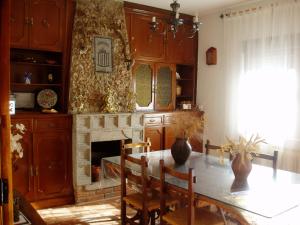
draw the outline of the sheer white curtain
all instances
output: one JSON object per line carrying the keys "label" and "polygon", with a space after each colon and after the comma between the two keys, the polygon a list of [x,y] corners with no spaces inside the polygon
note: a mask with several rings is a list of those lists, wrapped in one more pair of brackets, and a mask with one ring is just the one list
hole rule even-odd
{"label": "sheer white curtain", "polygon": [[279,164],[281,168],[300,172],[300,58],[300,2],[294,1],[284,1],[272,6],[265,6],[255,12],[239,16],[235,16],[224,19],[224,27],[226,66],[226,81],[224,85],[226,90],[225,131],[225,135],[235,137],[239,135],[243,135],[247,136],[258,133],[268,141],[271,145],[278,146],[281,150]]}

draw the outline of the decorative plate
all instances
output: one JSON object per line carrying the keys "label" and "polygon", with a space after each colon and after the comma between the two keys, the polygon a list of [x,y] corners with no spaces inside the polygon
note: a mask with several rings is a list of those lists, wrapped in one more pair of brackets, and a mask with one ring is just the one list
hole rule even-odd
{"label": "decorative plate", "polygon": [[50,89],[44,89],[39,92],[37,96],[37,101],[38,105],[42,107],[43,108],[47,109],[51,109],[57,102],[57,96],[56,92]]}

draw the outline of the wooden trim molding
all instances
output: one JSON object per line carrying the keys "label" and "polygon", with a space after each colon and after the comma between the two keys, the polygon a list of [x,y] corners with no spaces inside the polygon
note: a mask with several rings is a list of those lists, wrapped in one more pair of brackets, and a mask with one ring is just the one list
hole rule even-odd
{"label": "wooden trim molding", "polygon": [[9,225],[13,223],[13,207],[12,174],[12,165],[10,149],[10,117],[8,108],[9,98],[10,58],[10,28],[9,24],[10,12],[11,4],[9,0],[2,0],[0,3],[0,62],[0,72],[1,76],[0,89],[0,108],[1,124],[0,129],[1,143],[0,147],[1,155],[1,161],[0,163],[1,167],[0,174],[1,178],[8,180],[8,188],[9,194],[8,199],[8,203],[3,206],[1,211],[2,213],[1,218],[3,218],[2,224]]}

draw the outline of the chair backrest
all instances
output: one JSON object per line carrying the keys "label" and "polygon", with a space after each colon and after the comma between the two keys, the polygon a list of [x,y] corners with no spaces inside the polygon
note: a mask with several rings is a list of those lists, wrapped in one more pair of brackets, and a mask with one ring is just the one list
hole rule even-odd
{"label": "chair backrest", "polygon": [[205,154],[208,155],[210,150],[220,150],[221,148],[221,146],[213,145],[210,144],[210,140],[207,139],[205,146]]}
{"label": "chair backrest", "polygon": [[[142,217],[144,221],[147,221],[148,215],[147,207],[148,199],[148,192],[149,180],[147,175],[147,171],[148,165],[147,160],[145,156],[141,156],[141,158],[135,158],[131,156],[127,153],[128,148],[126,148],[126,144],[122,141],[121,156],[121,192],[121,202],[122,200],[121,208],[121,212],[125,214],[125,215],[121,215],[124,219],[126,216],[126,206],[123,200],[123,198],[127,196],[127,180],[131,182],[131,184],[136,185],[140,187],[140,192],[142,195],[143,200],[142,211]],[[128,168],[133,166],[139,166],[140,168],[140,173],[134,173]],[[135,146],[141,147],[138,145],[130,144],[130,146]]]}
{"label": "chair backrest", "polygon": [[129,154],[127,153],[132,153],[132,149],[137,148],[143,148],[143,151],[141,152],[150,152],[151,143],[150,138],[147,138],[146,142],[130,143],[125,143],[125,140],[121,140],[121,147],[122,149],[126,149],[126,153]]}
{"label": "chair backrest", "polygon": [[268,160],[272,161],[272,166],[275,171],[277,168],[278,155],[278,151],[276,149],[273,153],[273,155],[266,154],[262,153],[254,153],[251,155],[255,158],[265,159]]}
{"label": "chair backrest", "polygon": [[[188,173],[185,173],[179,172],[171,168],[164,165],[164,160],[160,160],[160,207],[161,211],[160,214],[161,224],[163,224],[163,219],[162,221],[163,216],[166,212],[166,197],[168,192],[172,191],[172,190],[185,195],[189,198],[187,198],[188,203],[187,205],[188,225],[194,225],[195,213],[195,206],[194,187],[194,183],[196,183],[196,178],[194,175],[194,170],[191,168],[189,168]],[[185,189],[177,187],[173,185],[168,185],[166,182],[166,174],[168,174],[168,178],[173,177],[187,182],[188,188],[189,189]]]}

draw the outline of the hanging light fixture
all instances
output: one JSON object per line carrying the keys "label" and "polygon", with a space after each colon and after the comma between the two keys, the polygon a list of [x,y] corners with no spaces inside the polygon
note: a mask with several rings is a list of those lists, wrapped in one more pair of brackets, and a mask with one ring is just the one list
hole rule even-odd
{"label": "hanging light fixture", "polygon": [[[184,20],[180,18],[179,10],[180,6],[180,4],[176,1],[178,0],[173,0],[173,3],[170,4],[170,6],[172,10],[171,17],[168,23],[170,26],[170,27],[169,31],[173,33],[173,37],[175,38],[177,33],[180,26],[184,24]],[[203,23],[199,22],[198,16],[194,16],[193,19],[192,30],[191,28],[190,32],[187,37],[192,39],[199,30],[200,26]],[[159,23],[157,21],[155,15],[154,17],[153,15],[152,20],[150,23],[150,29],[154,32],[158,31],[158,27]]]}

